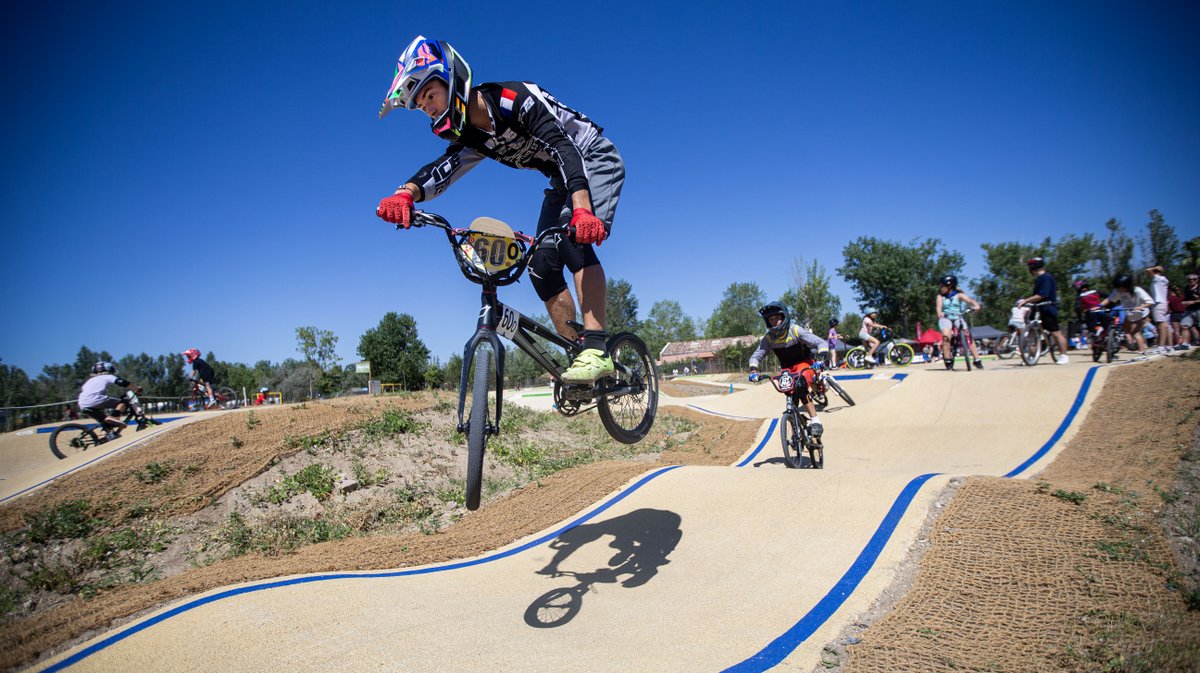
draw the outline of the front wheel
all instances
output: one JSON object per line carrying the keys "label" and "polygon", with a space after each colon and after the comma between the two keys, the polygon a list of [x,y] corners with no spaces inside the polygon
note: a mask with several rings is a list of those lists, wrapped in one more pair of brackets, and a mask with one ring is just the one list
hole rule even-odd
{"label": "front wheel", "polygon": [[851,369],[864,369],[866,366],[866,351],[861,345],[848,351],[845,356],[846,366]]}
{"label": "front wheel", "polygon": [[100,443],[98,437],[94,431],[86,425],[73,423],[67,423],[60,426],[53,431],[49,440],[50,448],[53,454],[60,459],[64,459],[71,455],[76,455]]}
{"label": "front wheel", "polygon": [[780,435],[785,465],[789,468],[797,468],[801,467],[804,448],[798,410],[791,409],[783,414],[780,419]]}
{"label": "front wheel", "polygon": [[811,399],[818,411],[824,410],[828,405],[828,399],[826,387],[818,380],[815,381],[810,394]]}
{"label": "front wheel", "polygon": [[1106,361],[1107,363],[1111,363],[1114,359],[1119,348],[1119,342],[1116,329],[1110,327],[1107,331],[1105,347]]}
{"label": "front wheel", "polygon": [[1027,326],[1021,335],[1020,342],[1020,352],[1023,363],[1027,366],[1035,366],[1042,355],[1041,346],[1042,337],[1041,330]]}
{"label": "front wheel", "polygon": [[634,444],[644,438],[653,425],[657,409],[658,395],[657,369],[644,342],[634,334],[625,332],[613,336],[607,345],[615,367],[614,374],[598,381],[596,385],[608,388],[616,388],[615,392],[602,396],[598,403],[598,410],[603,426],[614,439],[625,444]]}
{"label": "front wheel", "polygon": [[851,397],[841,386],[837,381],[831,377],[827,379],[826,384],[831,388],[850,406],[854,406],[855,403]]}
{"label": "front wheel", "polygon": [[966,369],[968,372],[972,370],[972,361],[973,355],[970,348],[969,336],[964,332],[960,332],[958,337],[960,342],[961,350],[964,360]]}
{"label": "front wheel", "polygon": [[489,384],[492,376],[491,361],[491,350],[481,346],[476,349],[473,360],[474,369],[472,395],[472,403],[468,423],[468,455],[466,479],[466,492],[465,505],[470,510],[478,510],[481,498],[483,467],[490,418],[489,407]]}
{"label": "front wheel", "polygon": [[903,343],[898,343],[893,345],[889,353],[889,358],[894,365],[899,366],[906,366],[912,362],[914,355],[914,351],[910,345]]}

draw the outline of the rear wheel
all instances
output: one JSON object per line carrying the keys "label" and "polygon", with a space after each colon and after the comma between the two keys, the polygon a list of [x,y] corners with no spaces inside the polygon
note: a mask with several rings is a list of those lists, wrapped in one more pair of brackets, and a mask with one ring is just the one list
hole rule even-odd
{"label": "rear wheel", "polygon": [[855,403],[851,397],[841,386],[837,381],[831,377],[826,380],[826,384],[831,388],[850,406],[854,406]]}
{"label": "rear wheel", "polygon": [[69,456],[78,454],[99,443],[99,439],[96,433],[86,425],[73,423],[68,423],[60,426],[52,432],[49,440],[50,448],[53,454],[60,459],[64,459]]}
{"label": "rear wheel", "polygon": [[491,359],[492,354],[489,348],[479,345],[476,349],[473,359],[474,370],[472,392],[472,404],[469,415],[468,426],[468,455],[466,479],[466,492],[465,505],[470,510],[476,510],[480,506],[484,457],[488,434],[487,429],[491,416],[489,409],[489,384],[492,376]]}
{"label": "rear wheel", "polygon": [[893,364],[900,366],[905,366],[911,363],[914,356],[914,351],[910,345],[902,343],[896,343],[889,352],[889,357]]}
{"label": "rear wheel", "polygon": [[620,333],[611,338],[608,345],[615,367],[614,374],[601,380],[597,385],[622,388],[622,391],[601,397],[598,403],[598,410],[603,426],[614,439],[624,444],[633,444],[644,438],[654,423],[658,399],[658,383],[656,367],[644,342],[638,337],[630,333]]}
{"label": "rear wheel", "polygon": [[1117,335],[1117,330],[1110,327],[1107,331],[1105,343],[1106,362],[1110,363],[1114,360],[1119,347],[1119,338]]}
{"label": "rear wheel", "polygon": [[214,389],[218,405],[222,409],[233,409],[239,407],[239,400],[235,391],[231,388],[226,386]]}
{"label": "rear wheel", "polygon": [[789,468],[797,468],[801,466],[804,449],[798,411],[791,409],[783,414],[780,420],[780,435],[785,464]]}
{"label": "rear wheel", "polygon": [[1000,338],[997,342],[995,349],[996,356],[1001,359],[1009,359],[1018,353],[1018,347],[1019,337],[1011,331]]}
{"label": "rear wheel", "polygon": [[846,366],[851,369],[862,369],[866,367],[866,353],[864,348],[860,346],[854,348],[847,352],[845,358]]}
{"label": "rear wheel", "polygon": [[960,343],[965,365],[968,372],[972,370],[973,365],[972,360],[972,354],[970,349],[969,336],[964,332],[960,330],[958,337]]}
{"label": "rear wheel", "polygon": [[[823,446],[819,439],[810,437],[807,443],[807,447],[809,455],[809,467],[815,469],[823,469]],[[805,426],[803,429],[806,434],[808,433],[807,418],[800,422]]]}

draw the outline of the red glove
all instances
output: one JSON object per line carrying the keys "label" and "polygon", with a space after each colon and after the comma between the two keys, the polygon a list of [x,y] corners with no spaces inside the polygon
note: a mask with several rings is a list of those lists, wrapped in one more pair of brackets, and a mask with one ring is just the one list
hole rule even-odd
{"label": "red glove", "polygon": [[411,214],[414,202],[412,196],[407,192],[403,191],[395,195],[382,199],[377,210],[377,215],[386,221],[403,226],[406,229],[410,227],[411,221]]}
{"label": "red glove", "polygon": [[570,225],[575,231],[575,241],[580,244],[593,244],[600,245],[607,237],[608,233],[603,222],[587,209],[575,208],[573,214]]}

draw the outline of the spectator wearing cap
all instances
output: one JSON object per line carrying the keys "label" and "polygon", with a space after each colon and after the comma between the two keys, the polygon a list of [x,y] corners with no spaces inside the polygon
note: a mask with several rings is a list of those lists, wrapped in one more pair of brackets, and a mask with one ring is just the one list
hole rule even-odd
{"label": "spectator wearing cap", "polygon": [[1041,309],[1041,320],[1043,329],[1055,340],[1059,350],[1059,354],[1055,364],[1066,365],[1070,363],[1070,359],[1066,354],[1068,347],[1067,341],[1061,330],[1058,319],[1058,310],[1056,282],[1051,274],[1046,271],[1044,258],[1035,257],[1026,261],[1028,270],[1035,277],[1034,293],[1028,297],[1018,300],[1017,305],[1019,307],[1029,304],[1046,303]]}

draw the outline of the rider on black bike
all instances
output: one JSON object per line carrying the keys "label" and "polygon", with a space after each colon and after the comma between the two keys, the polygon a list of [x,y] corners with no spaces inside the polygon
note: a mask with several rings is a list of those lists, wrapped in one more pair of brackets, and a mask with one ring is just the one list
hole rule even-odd
{"label": "rider on black bike", "polygon": [[194,347],[180,353],[192,368],[190,379],[201,386],[206,392],[205,408],[212,408],[219,405],[214,392],[214,385],[215,375],[212,368],[200,355],[200,351]]}
{"label": "rider on black bike", "polygon": [[[943,358],[946,369],[952,369],[954,363],[951,357],[951,347],[950,342],[955,324],[962,330],[969,329],[963,317],[966,312],[966,305],[977,311],[980,307],[979,303],[957,288],[958,279],[954,274],[944,276],[940,281],[936,304],[939,328],[943,336],[942,348]],[[968,340],[970,352],[964,352],[963,357],[972,357],[975,368],[983,369],[974,340]]]}
{"label": "rider on black bike", "polygon": [[809,419],[809,428],[814,437],[819,438],[823,432],[823,427],[817,415],[815,405],[808,392],[815,376],[812,366],[816,357],[825,344],[819,337],[792,321],[786,308],[780,302],[771,302],[758,310],[767,326],[767,332],[762,338],[759,346],[750,358],[750,381],[758,381],[758,365],[769,350],[773,350],[779,361],[781,368],[790,370],[796,377],[800,391],[800,398],[804,403]]}
{"label": "rider on black bike", "polygon": [[126,399],[108,396],[105,391],[109,385],[116,385],[125,388],[133,387],[134,391],[140,393],[143,389],[139,386],[134,386],[128,381],[116,375],[115,367],[111,362],[99,361],[92,367],[92,374],[84,383],[77,401],[81,412],[97,421],[106,432],[105,440],[115,439],[127,425],[118,419],[109,417],[107,413],[110,409],[116,411],[118,415],[123,414],[131,405],[138,418],[138,431],[145,427],[144,415],[140,405]]}
{"label": "rider on black bike", "polygon": [[[541,209],[537,233],[568,223],[575,229],[574,241],[558,236],[537,249],[529,267],[532,283],[560,334],[582,338],[584,349],[561,378],[568,383],[591,383],[614,372],[605,330],[606,284],[604,272],[592,247],[607,239],[624,180],[624,164],[613,143],[602,135],[603,129],[583,114],[567,106],[533,83],[517,81],[472,85],[471,67],[447,42],[417,37],[399,58],[394,79],[379,114],[381,118],[394,108],[420,109],[432,119],[432,132],[451,144],[443,156],[424,167],[379,204],[377,215],[385,220],[408,228],[414,203],[433,199],[486,157],[511,167],[538,170],[551,179]],[[575,318],[575,303],[564,280],[563,266],[572,272],[585,327],[579,335],[566,323]]]}

